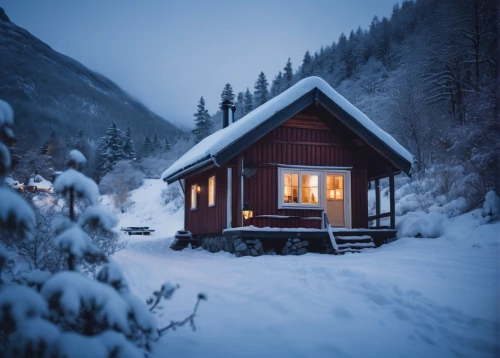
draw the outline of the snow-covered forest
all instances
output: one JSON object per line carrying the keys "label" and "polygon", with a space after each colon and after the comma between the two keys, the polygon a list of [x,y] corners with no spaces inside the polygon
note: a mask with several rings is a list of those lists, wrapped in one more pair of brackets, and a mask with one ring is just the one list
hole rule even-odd
{"label": "snow-covered forest", "polygon": [[[314,51],[306,51],[299,64],[284,57],[283,68],[272,74],[256,73],[256,82],[236,90],[222,78],[220,99],[234,101],[236,121],[308,76],[320,76],[414,155],[411,177],[401,174],[396,177],[396,239],[380,248],[339,256],[309,253],[299,256],[268,255],[238,258],[226,252],[210,253],[201,249],[170,250],[175,232],[183,228],[184,194],[179,183],[168,185],[160,179],[161,173],[194,145],[222,127],[222,112],[209,113],[203,96],[193,106],[194,129],[190,132],[157,121],[162,120],[138,102],[127,103],[122,117],[118,103],[131,100],[116,85],[35,42],[55,60],[91,77],[75,91],[92,93],[90,102],[64,102],[58,113],[48,90],[35,102],[36,92],[10,91],[12,60],[0,80],[8,84],[0,87],[0,123],[0,355],[8,357],[283,357],[500,357],[500,315],[497,307],[500,297],[500,170],[499,9],[494,0],[415,0],[394,5],[390,18],[375,16],[367,28],[359,27]],[[130,225],[153,227],[152,237],[130,237],[118,229]],[[389,211],[388,181],[381,180],[382,212]],[[368,190],[368,213],[375,214],[375,191]],[[0,8],[0,29],[14,31]],[[39,121],[46,122],[39,131],[22,132]],[[106,121],[84,125],[99,112]],[[59,116],[79,112],[74,121]],[[27,68],[19,66],[18,82]],[[26,80],[25,89],[36,88]],[[60,83],[59,72],[53,83]]]}

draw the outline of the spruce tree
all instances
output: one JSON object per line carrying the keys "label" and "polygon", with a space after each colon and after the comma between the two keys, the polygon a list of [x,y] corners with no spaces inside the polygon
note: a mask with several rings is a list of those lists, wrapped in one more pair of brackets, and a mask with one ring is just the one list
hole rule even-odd
{"label": "spruce tree", "polygon": [[300,70],[301,78],[304,78],[310,76],[312,73],[312,58],[309,51],[305,51],[307,52],[304,54],[303,62]]}
{"label": "spruce tree", "polygon": [[170,151],[172,147],[171,146],[170,142],[169,141],[167,137],[165,140],[164,147],[164,151],[166,152]]}
{"label": "spruce tree", "polygon": [[149,137],[150,136],[146,136],[142,146],[142,156],[147,156],[151,149],[151,141]]}
{"label": "spruce tree", "polygon": [[288,60],[283,70],[284,71],[283,76],[283,85],[285,90],[291,87],[293,78],[293,73],[292,64],[290,58],[288,58]]}
{"label": "spruce tree", "polygon": [[261,72],[258,77],[258,78],[255,83],[254,90],[255,88],[254,97],[255,107],[257,107],[263,104],[268,101],[269,97],[268,84],[265,74]]}
{"label": "spruce tree", "polygon": [[123,147],[123,151],[125,155],[125,159],[132,161],[135,161],[137,156],[135,148],[134,143],[131,137],[131,131],[129,126],[128,126],[125,133],[125,143]]}
{"label": "spruce tree", "polygon": [[151,152],[158,152],[161,148],[161,144],[159,138],[156,131],[155,131],[152,143]]}
{"label": "spruce tree", "polygon": [[221,101],[228,100],[229,100],[234,103],[234,99],[235,97],[232,86],[228,83],[224,86],[224,88],[221,94]]}
{"label": "spruce tree", "polygon": [[244,116],[249,113],[253,110],[253,97],[251,93],[247,87],[245,94],[244,95],[243,101],[242,116]]}
{"label": "spruce tree", "polygon": [[195,118],[195,127],[192,131],[195,137],[195,143],[198,143],[206,137],[207,137],[210,132],[211,128],[211,123],[210,116],[205,108],[205,102],[203,97],[201,97],[199,103],[197,107],[198,109],[196,113],[194,114]]}
{"label": "spruce tree", "polygon": [[236,110],[234,114],[234,121],[236,121],[242,117],[243,115],[244,96],[244,94],[243,92],[239,92],[237,98],[236,106]]}
{"label": "spruce tree", "polygon": [[271,98],[276,96],[281,93],[282,82],[283,80],[282,72],[280,70],[278,74],[275,78],[272,83],[270,92]]}
{"label": "spruce tree", "polygon": [[123,135],[114,121],[108,129],[105,136],[101,138],[99,145],[98,164],[98,170],[100,175],[103,176],[112,169],[117,162],[126,158],[125,154],[122,147]]}

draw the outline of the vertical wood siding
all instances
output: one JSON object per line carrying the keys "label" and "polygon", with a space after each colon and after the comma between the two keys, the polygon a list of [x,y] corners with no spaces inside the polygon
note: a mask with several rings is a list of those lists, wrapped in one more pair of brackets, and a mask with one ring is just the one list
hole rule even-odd
{"label": "vertical wood siding", "polygon": [[[221,233],[226,226],[226,221],[227,173],[226,169],[220,168],[214,168],[198,175],[191,177],[185,179],[185,228],[193,233],[197,235],[204,234],[214,234]],[[215,206],[208,207],[208,178],[215,174],[216,177],[215,182]],[[190,206],[191,202],[191,185],[200,185],[201,191],[197,196],[197,209],[191,210]]]}

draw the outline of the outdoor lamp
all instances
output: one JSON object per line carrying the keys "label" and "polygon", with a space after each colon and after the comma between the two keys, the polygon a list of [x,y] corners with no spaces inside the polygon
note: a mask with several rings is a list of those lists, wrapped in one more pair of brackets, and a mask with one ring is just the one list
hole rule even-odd
{"label": "outdoor lamp", "polygon": [[200,193],[201,191],[201,186],[198,185],[196,189],[197,193]]}
{"label": "outdoor lamp", "polygon": [[250,206],[248,202],[245,202],[243,206],[243,216],[245,219],[252,218],[253,216],[253,212],[250,208]]}

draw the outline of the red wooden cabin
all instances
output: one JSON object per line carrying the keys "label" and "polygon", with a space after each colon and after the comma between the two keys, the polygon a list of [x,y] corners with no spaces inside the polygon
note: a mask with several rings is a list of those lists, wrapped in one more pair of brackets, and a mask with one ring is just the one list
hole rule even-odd
{"label": "red wooden cabin", "polygon": [[[339,235],[367,234],[377,239],[395,235],[394,208],[394,174],[401,172],[409,173],[413,157],[393,138],[382,130],[319,77],[311,77],[303,80],[234,123],[231,119],[232,104],[226,100],[221,107],[224,114],[224,128],[201,141],[164,172],[163,179],[169,183],[179,180],[185,192],[185,228],[196,238],[238,236],[248,239],[285,238],[294,236],[325,237],[329,228]],[[380,214],[380,198],[377,189],[377,215],[369,218],[367,193],[369,182],[374,181],[378,190],[379,178],[390,177],[391,213]],[[379,224],[381,217],[390,217],[390,227],[382,228]],[[375,220],[379,225],[369,228],[369,220]]]}

